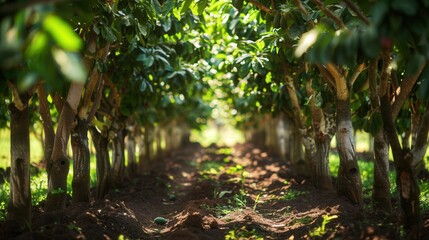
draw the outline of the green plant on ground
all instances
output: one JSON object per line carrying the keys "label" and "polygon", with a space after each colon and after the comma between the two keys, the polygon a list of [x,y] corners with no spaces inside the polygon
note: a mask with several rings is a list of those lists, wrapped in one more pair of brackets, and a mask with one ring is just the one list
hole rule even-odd
{"label": "green plant on ground", "polygon": [[287,201],[296,199],[299,196],[305,195],[309,193],[310,192],[304,191],[300,191],[292,189],[288,189],[283,195],[278,198],[281,200]]}
{"label": "green plant on ground", "polygon": [[422,212],[428,212],[429,210],[429,183],[426,181],[421,180],[420,183],[420,192],[421,190],[420,197],[420,207]]}
{"label": "green plant on ground", "polygon": [[[47,181],[45,180],[46,178],[38,176],[37,179],[35,176],[32,180],[31,183],[32,201],[32,205],[34,206],[38,204],[40,202],[46,199],[47,187]],[[42,174],[42,175],[46,175],[46,173]]]}
{"label": "green plant on ground", "polygon": [[227,147],[225,148],[221,148],[216,151],[216,154],[221,155],[219,154],[231,155],[232,153],[232,148]]}
{"label": "green plant on ground", "polygon": [[215,192],[215,197],[220,198],[228,198],[227,203],[223,205],[217,205],[213,208],[205,208],[207,209],[215,211],[216,215],[222,217],[228,214],[241,209],[245,208],[247,205],[247,195],[248,195],[244,190],[240,190],[239,192],[231,196],[227,196],[233,192],[231,191],[225,191]]}
{"label": "green plant on ground", "polygon": [[247,226],[242,226],[241,228],[230,230],[225,237],[226,240],[246,239],[258,240],[262,240],[264,239],[264,235],[263,234],[259,232],[254,228],[251,230],[249,230],[245,227]]}
{"label": "green plant on ground", "polygon": [[321,237],[327,232],[326,225],[332,220],[338,218],[338,215],[330,215],[332,216],[326,215],[324,215],[322,216],[323,220],[320,226],[316,228],[311,231],[310,231],[309,235],[312,237]]}

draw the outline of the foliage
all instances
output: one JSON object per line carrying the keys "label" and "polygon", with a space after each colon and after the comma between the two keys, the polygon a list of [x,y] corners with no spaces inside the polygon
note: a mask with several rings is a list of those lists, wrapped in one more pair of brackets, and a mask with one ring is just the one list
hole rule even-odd
{"label": "foliage", "polygon": [[331,215],[325,214],[327,215],[323,215],[322,218],[323,219],[321,225],[310,232],[310,236],[313,237],[321,237],[327,232],[326,225],[332,220],[338,218],[338,215]]}
{"label": "foliage", "polygon": [[281,200],[288,201],[296,199],[299,196],[305,195],[310,193],[306,191],[298,191],[290,188],[286,190],[283,195],[278,198]]}
{"label": "foliage", "polygon": [[230,230],[226,236],[225,237],[226,240],[246,239],[262,240],[264,239],[264,235],[262,233],[258,232],[258,230],[254,228],[250,230],[247,229],[246,226],[243,226],[243,227],[236,229]]}

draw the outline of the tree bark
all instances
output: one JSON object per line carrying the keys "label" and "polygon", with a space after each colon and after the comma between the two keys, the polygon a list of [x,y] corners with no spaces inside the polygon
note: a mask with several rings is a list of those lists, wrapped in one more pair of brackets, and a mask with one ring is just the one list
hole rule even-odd
{"label": "tree bark", "polygon": [[333,117],[326,115],[322,112],[323,116],[321,120],[325,123],[323,123],[324,129],[316,128],[318,127],[313,128],[315,132],[314,135],[314,141],[316,149],[314,172],[315,186],[321,189],[332,189],[332,184],[329,166],[329,160],[330,144],[332,139],[335,132],[335,123]]}
{"label": "tree bark", "polygon": [[[310,103],[311,116],[312,124],[312,135],[314,139],[315,150],[313,162],[313,171],[312,175],[314,182],[315,187],[322,189],[328,189],[332,188],[332,184],[329,166],[329,160],[330,144],[333,137],[335,133],[336,127],[334,118],[332,114],[325,113],[321,108],[317,107],[315,103],[314,98],[311,98]],[[308,80],[306,84],[306,91],[308,96],[311,96],[315,93],[311,87],[312,80]]]}
{"label": "tree bark", "polygon": [[116,135],[113,139],[113,143],[112,160],[113,164],[112,169],[112,175],[113,185],[117,187],[117,186],[121,186],[122,183],[124,178],[125,172],[125,155],[124,153],[125,149],[125,145],[124,141],[125,137],[124,130],[117,130]]}
{"label": "tree bark", "polygon": [[99,200],[103,199],[105,195],[109,192],[111,184],[111,171],[109,155],[108,148],[108,144],[109,142],[106,131],[99,133],[95,127],[91,127],[90,130],[92,137],[94,141],[94,146],[96,150],[96,168],[97,180],[96,195],[96,199]]}
{"label": "tree bark", "polygon": [[136,136],[134,127],[131,129],[129,129],[126,139],[125,143],[128,155],[128,159],[127,171],[129,176],[134,178],[137,174],[137,170],[136,151]]}
{"label": "tree bark", "polygon": [[70,161],[66,153],[67,146],[73,121],[74,121],[81,96],[84,84],[73,82],[70,87],[68,95],[63,107],[60,115],[51,158],[52,165],[47,169],[48,175],[48,192],[46,202],[46,211],[51,211],[63,209],[66,207],[67,197],[67,177],[69,170]]}
{"label": "tree bark", "polygon": [[73,203],[82,202],[89,202],[90,196],[90,156],[88,142],[88,124],[85,120],[81,120],[77,117],[77,124],[74,129],[74,133],[72,134],[71,141],[72,148],[73,154],[73,174],[72,187],[73,191],[72,196]]}
{"label": "tree bark", "polygon": [[144,134],[145,148],[145,161],[149,162],[147,163],[151,162],[152,157],[153,153],[153,126],[146,126]]}
{"label": "tree bark", "polygon": [[390,109],[390,104],[388,95],[386,92],[381,98],[381,111],[386,133],[388,137],[392,150],[396,172],[396,180],[400,201],[404,226],[408,238],[413,239],[417,239],[419,235],[421,223],[420,218],[419,200],[420,192],[418,182],[413,170],[412,165],[413,157],[410,151],[401,147],[392,117],[392,113]]}
{"label": "tree bark", "polygon": [[55,133],[53,127],[52,119],[51,117],[49,104],[47,100],[47,95],[45,91],[44,87],[41,83],[38,87],[39,105],[39,110],[42,121],[42,123],[44,134],[44,145],[43,143],[44,151],[44,164],[48,169],[52,165],[51,158],[54,143],[55,137]]}
{"label": "tree bark", "polygon": [[[377,211],[382,211],[388,213],[392,211],[390,192],[389,165],[389,149],[384,133],[384,127],[380,127],[376,132],[373,137],[374,151],[374,177],[372,199],[373,197],[373,209]],[[368,77],[370,92],[370,98],[373,117],[376,114],[380,114],[380,101],[378,92],[377,77],[377,62],[376,60],[370,63],[368,71]]]}
{"label": "tree bark", "polygon": [[340,194],[345,196],[354,203],[363,206],[362,186],[361,179],[355,153],[355,149],[351,116],[349,98],[343,100],[337,99],[337,131],[336,135],[338,152],[340,160],[340,164],[338,174],[337,189]]}
{"label": "tree bark", "polygon": [[31,228],[31,212],[32,208],[31,203],[30,174],[29,170],[30,164],[30,153],[29,130],[28,96],[20,96],[21,100],[23,104],[23,108],[19,109],[15,106],[15,102],[9,105],[10,117],[10,132],[11,154],[11,160],[10,165],[11,169],[10,180],[10,191],[9,202],[7,210],[8,213],[7,218],[10,220],[14,220],[22,224],[24,228]]}

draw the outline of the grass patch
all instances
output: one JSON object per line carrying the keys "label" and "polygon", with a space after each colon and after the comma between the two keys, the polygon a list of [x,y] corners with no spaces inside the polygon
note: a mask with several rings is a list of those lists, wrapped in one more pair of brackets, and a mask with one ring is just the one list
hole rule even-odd
{"label": "grass patch", "polygon": [[[30,175],[30,185],[32,197],[32,205],[34,206],[45,200],[47,195],[48,183],[48,178],[47,173],[43,168],[37,173]],[[3,183],[5,184],[0,185],[0,221],[4,220],[6,216],[6,210],[9,200],[10,186],[8,182]],[[90,171],[91,187],[96,187],[96,171],[95,156],[91,156],[91,164]],[[69,173],[67,177],[67,192],[70,196],[72,193],[73,165],[73,161],[72,160],[70,164],[70,169]]]}
{"label": "grass patch", "polygon": [[288,189],[283,195],[279,197],[279,200],[288,201],[293,200],[300,196],[309,194],[309,192],[307,191],[300,191],[292,189]]}
{"label": "grass patch", "polygon": [[[373,182],[374,178],[373,177],[374,165],[372,161],[358,160],[358,164],[362,181],[362,188],[364,194],[364,198],[370,200],[372,197]],[[420,179],[419,184],[421,193],[420,196],[420,207],[422,212],[429,211],[429,183]],[[339,156],[336,154],[330,154],[329,160],[331,175],[337,177],[338,170],[339,166]],[[392,197],[396,197],[397,188],[395,179],[396,175],[395,171],[389,171],[390,187],[390,192]],[[426,166],[429,166],[429,157],[426,157]]]}

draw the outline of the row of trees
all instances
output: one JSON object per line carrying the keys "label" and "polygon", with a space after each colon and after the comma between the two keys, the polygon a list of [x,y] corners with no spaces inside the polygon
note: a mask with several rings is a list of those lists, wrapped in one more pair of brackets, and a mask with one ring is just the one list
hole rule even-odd
{"label": "row of trees", "polygon": [[[331,139],[335,136],[340,160],[337,185],[337,191],[358,205],[363,206],[362,187],[354,144],[354,129],[364,129],[374,136],[374,208],[392,212],[388,171],[390,144],[395,164],[397,188],[406,229],[410,237],[417,236],[420,224],[419,195],[416,172],[424,168],[423,159],[428,144],[429,112],[427,106],[429,87],[427,62],[429,21],[425,15],[429,7],[426,1],[348,1],[248,0],[218,1],[166,0],[134,1],[81,1],[42,4],[5,2],[2,7],[0,50],[2,71],[1,94],[5,101],[0,104],[0,109],[10,108],[10,115],[0,113],[0,126],[11,128],[12,178],[9,218],[30,222],[29,157],[28,128],[35,119],[42,119],[45,157],[49,185],[46,209],[53,210],[65,207],[67,178],[69,165],[66,148],[70,135],[73,152],[73,201],[89,201],[89,167],[88,130],[94,142],[97,158],[97,198],[103,198],[111,181],[118,183],[124,174],[124,137],[128,138],[129,153],[142,153],[148,160],[153,154],[153,136],[158,136],[158,146],[162,145],[159,135],[167,135],[165,145],[170,150],[177,141],[168,141],[181,129],[184,136],[188,136],[188,129],[202,124],[211,112],[207,102],[217,97],[227,103],[237,125],[252,139],[271,146],[272,150],[284,149],[286,156],[305,172],[310,172],[316,186],[323,189],[332,187],[328,163]],[[288,132],[288,136],[278,136],[272,125],[279,125]],[[130,157],[128,166],[145,163]],[[112,166],[108,154],[109,141],[112,147]],[[29,110],[33,105],[39,108],[38,114]]]}
{"label": "row of trees", "polygon": [[[90,138],[95,146],[97,171],[96,199],[101,199],[108,193],[110,186],[121,184],[126,174],[132,176],[147,169],[156,155],[165,154],[189,141],[190,129],[204,124],[212,109],[202,97],[211,91],[202,80],[209,68],[204,59],[207,49],[206,39],[201,35],[203,22],[198,16],[198,8],[190,10],[189,5],[183,6],[184,1],[154,1],[71,1],[21,2],[7,1],[2,3],[1,10],[0,58],[2,71],[0,85],[2,100],[0,107],[9,111],[1,111],[1,128],[9,127],[11,138],[11,164],[10,199],[7,211],[8,220],[17,220],[26,227],[31,226],[30,155],[29,133],[34,123],[41,121],[43,132],[44,162],[48,176],[48,188],[45,210],[52,211],[65,208],[67,200],[67,178],[71,161],[73,168],[72,195],[73,202],[88,202],[90,198]],[[72,148],[71,159],[67,152],[69,140]],[[124,158],[127,149],[129,159]]]}
{"label": "row of trees", "polygon": [[[390,213],[392,209],[389,176],[389,145],[392,150],[396,175],[396,183],[405,229],[409,237],[417,237],[421,225],[419,209],[419,188],[416,174],[424,170],[424,157],[428,146],[429,112],[427,105],[429,94],[429,69],[427,63],[429,55],[429,20],[423,15],[429,6],[425,1],[378,1],[374,3],[367,1],[321,1],[317,0],[303,1],[237,0],[232,2],[238,11],[224,11],[222,19],[230,20],[218,24],[227,24],[227,31],[235,37],[236,48],[222,48],[225,63],[221,62],[218,66],[231,72],[231,82],[225,84],[224,88],[232,100],[232,107],[237,110],[239,123],[248,134],[248,138],[261,142],[261,137],[267,136],[262,142],[274,150],[284,148],[289,149],[288,155],[297,166],[311,173],[316,187],[324,189],[332,187],[328,161],[331,140],[335,135],[340,162],[336,187],[339,193],[345,196],[358,205],[363,206],[362,184],[356,157],[354,131],[360,129],[370,132],[374,140],[374,173],[373,204],[375,209]],[[290,136],[300,136],[296,138],[286,138],[274,130],[280,119]],[[275,115],[267,118],[266,113]],[[302,155],[300,145],[305,149]],[[287,144],[286,148],[278,144]]]}

